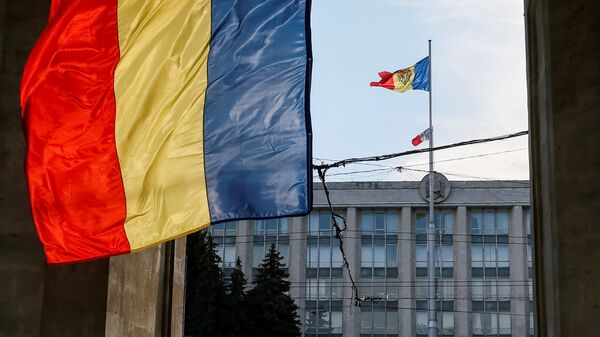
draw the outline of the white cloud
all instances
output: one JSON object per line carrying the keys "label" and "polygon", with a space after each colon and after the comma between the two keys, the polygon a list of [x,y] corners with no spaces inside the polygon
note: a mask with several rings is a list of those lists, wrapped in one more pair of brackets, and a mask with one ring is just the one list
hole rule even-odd
{"label": "white cloud", "polygon": [[469,20],[490,22],[491,21],[515,24],[520,24],[519,19],[508,14],[515,13],[515,11],[523,12],[523,1],[497,0],[386,0],[386,2],[392,5],[412,10],[418,10],[420,14],[425,16],[425,21],[462,20],[468,19]]}

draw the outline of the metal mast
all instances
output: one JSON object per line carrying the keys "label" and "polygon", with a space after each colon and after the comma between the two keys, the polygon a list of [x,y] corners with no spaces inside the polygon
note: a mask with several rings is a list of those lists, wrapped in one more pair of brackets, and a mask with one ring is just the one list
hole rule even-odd
{"label": "metal mast", "polygon": [[433,155],[432,147],[434,147],[433,136],[434,132],[432,124],[432,85],[431,76],[432,70],[431,47],[431,40],[428,40],[429,50],[429,100],[429,186],[429,222],[427,230],[428,274],[428,337],[437,337],[437,331],[436,298],[435,252],[436,246],[435,242],[434,203],[434,178]]}

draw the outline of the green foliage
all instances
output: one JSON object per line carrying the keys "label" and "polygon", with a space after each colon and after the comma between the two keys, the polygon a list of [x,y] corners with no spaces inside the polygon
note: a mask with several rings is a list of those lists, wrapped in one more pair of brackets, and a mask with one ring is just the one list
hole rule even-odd
{"label": "green foliage", "polygon": [[282,262],[282,258],[273,244],[259,268],[254,284],[254,288],[247,292],[245,289],[247,282],[243,273],[240,259],[238,258],[227,288],[227,295],[222,271],[219,267],[220,260],[211,237],[204,232],[199,232],[188,237],[188,251],[186,281],[185,336],[194,337],[300,337],[300,322],[296,313],[297,307],[288,293],[290,288],[289,276]]}
{"label": "green foliage", "polygon": [[229,292],[226,297],[227,319],[228,323],[225,336],[230,337],[242,337],[246,336],[247,320],[245,306],[246,292],[245,287],[247,283],[245,276],[242,270],[241,261],[238,256],[236,260],[236,265],[232,273],[228,289]]}
{"label": "green foliage", "polygon": [[289,276],[285,269],[285,265],[281,262],[282,258],[273,244],[258,270],[258,274],[254,282],[255,287],[249,291],[246,299],[246,303],[248,323],[248,337],[298,337],[301,335],[300,330],[300,322],[296,311],[298,308],[291,297],[288,293],[290,289],[290,283],[287,279]]}
{"label": "green foliage", "polygon": [[225,302],[225,291],[222,272],[218,265],[221,259],[216,253],[216,249],[211,236],[202,231],[188,236],[188,253],[186,282],[185,331],[185,336],[202,337],[219,337],[224,336],[224,328],[227,323],[224,318],[226,313]]}

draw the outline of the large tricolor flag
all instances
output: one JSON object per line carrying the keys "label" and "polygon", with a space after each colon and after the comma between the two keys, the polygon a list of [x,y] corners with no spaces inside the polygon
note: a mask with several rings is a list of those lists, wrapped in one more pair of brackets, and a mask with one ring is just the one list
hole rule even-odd
{"label": "large tricolor flag", "polygon": [[21,85],[21,102],[27,142],[27,170],[33,215],[49,263],[82,261],[140,250],[223,221],[301,215],[309,212],[311,203],[311,135],[308,108],[308,90],[310,70],[309,0],[53,0],[48,24],[28,60]]}
{"label": "large tricolor flag", "polygon": [[382,87],[402,93],[411,90],[419,90],[430,91],[430,57],[426,57],[409,68],[398,70],[392,73],[384,71],[379,73],[380,79],[378,82],[370,82],[371,87],[375,86]]}

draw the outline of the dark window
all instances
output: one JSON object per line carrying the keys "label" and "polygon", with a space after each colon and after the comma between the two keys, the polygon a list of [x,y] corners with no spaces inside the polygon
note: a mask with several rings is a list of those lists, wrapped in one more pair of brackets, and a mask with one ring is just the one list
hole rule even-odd
{"label": "dark window", "polygon": [[493,312],[498,311],[498,302],[494,301],[489,301],[485,303],[485,311],[491,311]]}
{"label": "dark window", "polygon": [[488,278],[495,278],[497,277],[497,273],[496,268],[485,268],[485,277]]}
{"label": "dark window", "polygon": [[499,308],[498,310],[502,312],[510,312],[510,301],[500,301],[499,304]]}
{"label": "dark window", "polygon": [[484,302],[482,301],[473,301],[472,304],[472,310],[478,312],[484,311]]}
{"label": "dark window", "polygon": [[502,277],[506,278],[510,276],[510,274],[509,267],[500,267],[502,268],[498,268],[498,277]]}

